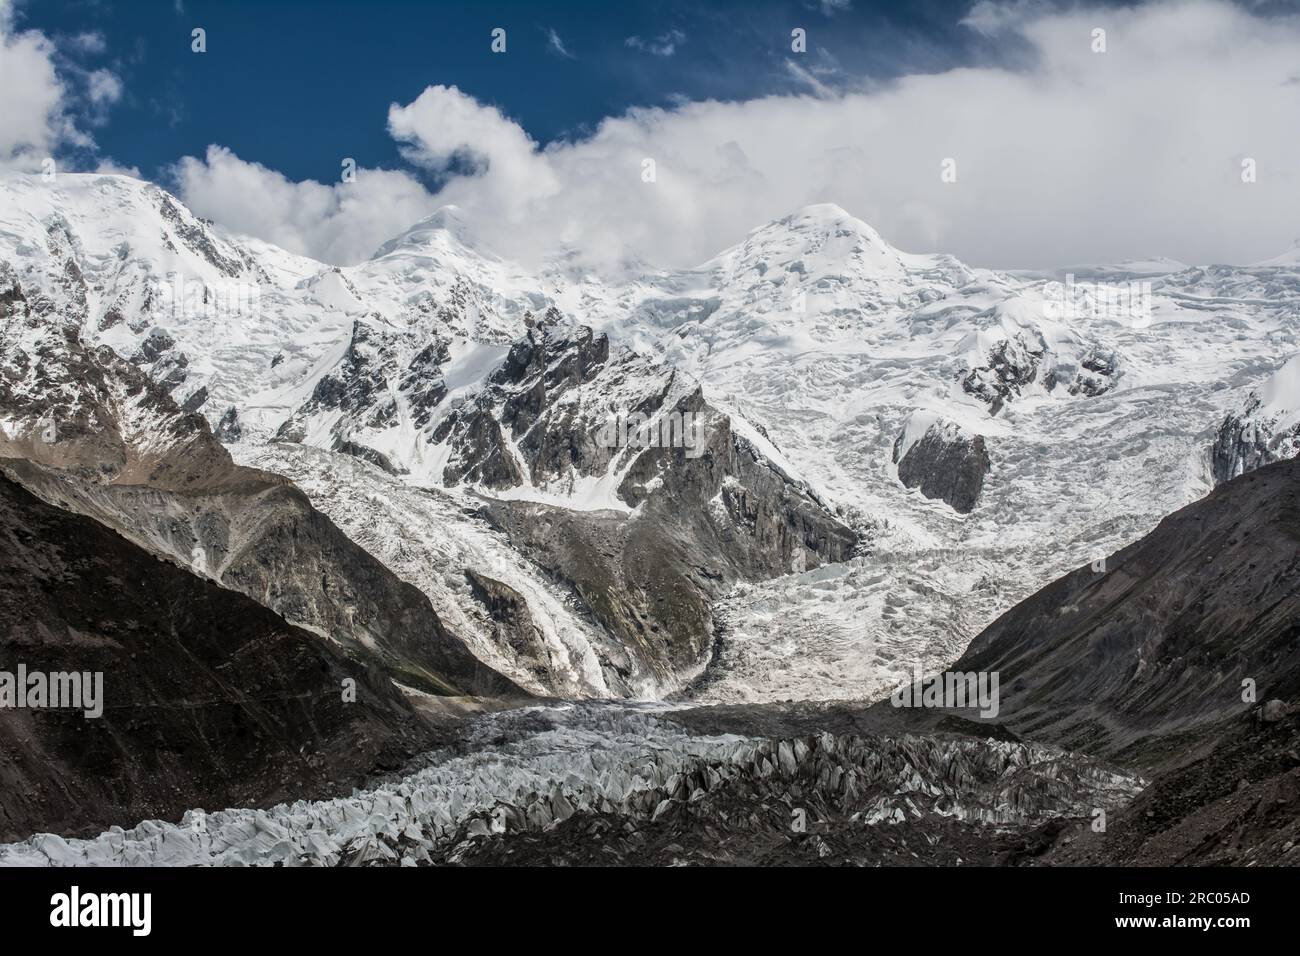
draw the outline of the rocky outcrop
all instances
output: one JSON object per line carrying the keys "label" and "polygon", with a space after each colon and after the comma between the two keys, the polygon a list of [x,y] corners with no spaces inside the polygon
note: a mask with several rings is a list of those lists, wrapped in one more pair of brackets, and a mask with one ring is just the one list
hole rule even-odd
{"label": "rocky outcrop", "polygon": [[1071,376],[1063,376],[1069,394],[1096,397],[1110,391],[1116,386],[1119,373],[1119,360],[1116,352],[1097,346],[1092,346],[1081,359],[1079,369]]}
{"label": "rocky outcrop", "polygon": [[954,423],[914,414],[912,419],[894,443],[893,456],[899,479],[906,487],[919,489],[925,497],[944,501],[960,514],[970,513],[975,507],[991,466],[984,436],[966,432]]}
{"label": "rocky outcrop", "polygon": [[265,806],[278,800],[345,792],[372,771],[395,768],[432,739],[390,680],[240,594],[158,559],[91,519],[52,507],[0,475],[0,672],[101,674],[101,716],[88,718],[80,708],[0,707],[0,840],[23,839],[34,832],[83,833],[151,817],[177,818],[190,807]]}
{"label": "rocky outcrop", "polygon": [[223,444],[230,444],[237,443],[243,438],[243,429],[236,407],[230,406],[223,414],[214,431],[214,437]]}
{"label": "rocky outcrop", "polygon": [[1008,401],[1020,395],[1024,387],[1036,379],[1047,351],[1045,343],[1022,332],[995,344],[988,352],[985,364],[970,368],[959,380],[964,391],[989,405],[991,414],[996,415]]}
{"label": "rocky outcrop", "polygon": [[1228,415],[1222,423],[1210,452],[1212,476],[1217,485],[1273,462],[1297,456],[1300,452],[1300,424],[1278,429],[1275,418],[1261,413],[1259,399],[1252,399],[1241,415]]}
{"label": "rocky outcrop", "polygon": [[397,330],[377,314],[354,320],[349,343],[340,361],[317,381],[310,398],[279,427],[276,440],[303,442],[314,419],[332,413],[333,450],[365,458],[397,474],[396,466],[380,453],[366,445],[363,435],[397,425],[400,416],[399,401],[418,428],[424,426],[447,393],[440,366],[450,357],[445,339],[436,334],[426,339],[418,329]]}
{"label": "rocky outcrop", "polygon": [[647,361],[626,351],[612,357],[608,338],[585,327],[561,325],[559,314],[553,310],[513,346],[473,401],[450,411],[431,436],[432,443],[448,443],[451,452],[442,478],[450,485],[469,483],[498,491],[524,484],[539,486],[605,474],[621,448],[599,439],[611,415],[653,412],[659,408],[672,385],[673,371],[667,368],[653,369]]}
{"label": "rocky outcrop", "polygon": [[1249,394],[1240,413],[1227,415],[1221,425],[1210,451],[1211,471],[1217,485],[1273,462],[1300,456],[1300,356],[1294,356]]}
{"label": "rocky outcrop", "polygon": [[526,598],[512,587],[479,571],[466,569],[465,576],[470,585],[472,595],[482,606],[493,625],[496,646],[510,649],[518,666],[522,667],[541,683],[549,678],[550,655],[545,640],[532,616]]}
{"label": "rocky outcrop", "polygon": [[1049,392],[1061,386],[1071,395],[1097,397],[1115,388],[1120,378],[1120,360],[1115,351],[1075,336],[1056,344],[1057,352],[1040,331],[1023,329],[996,343],[986,351],[979,364],[974,364],[958,377],[963,391],[987,404],[991,415],[997,415],[1007,403],[1021,396],[1028,387],[1035,384]]}

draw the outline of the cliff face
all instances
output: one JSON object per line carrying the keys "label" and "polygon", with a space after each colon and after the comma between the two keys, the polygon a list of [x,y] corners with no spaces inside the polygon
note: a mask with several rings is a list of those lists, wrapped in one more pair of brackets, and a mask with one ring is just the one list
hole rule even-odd
{"label": "cliff face", "polygon": [[251,599],[162,561],[89,518],[52,507],[0,475],[0,671],[102,673],[102,716],[89,719],[82,708],[0,707],[0,840],[18,840],[40,830],[72,835],[152,817],[177,818],[188,808],[254,805],[347,789],[375,770],[394,769],[429,743],[432,734],[385,676],[358,664]]}
{"label": "cliff face", "polygon": [[1228,415],[1221,424],[1211,451],[1211,467],[1214,480],[1218,485],[1275,461],[1295,456],[1300,450],[1300,425],[1275,431],[1270,421],[1257,415],[1257,408],[1248,407],[1242,415]]}
{"label": "cliff face", "polygon": [[1249,393],[1239,413],[1227,415],[1222,422],[1210,451],[1212,473],[1216,483],[1222,483],[1272,462],[1296,457],[1300,452],[1300,356],[1295,356],[1282,365],[1267,379]]}
{"label": "cliff face", "polygon": [[939,420],[929,425],[916,441],[907,441],[912,425],[895,441],[893,456],[900,480],[907,488],[918,488],[925,497],[944,501],[961,514],[969,513],[975,508],[991,465],[984,436],[967,432],[950,422]]}

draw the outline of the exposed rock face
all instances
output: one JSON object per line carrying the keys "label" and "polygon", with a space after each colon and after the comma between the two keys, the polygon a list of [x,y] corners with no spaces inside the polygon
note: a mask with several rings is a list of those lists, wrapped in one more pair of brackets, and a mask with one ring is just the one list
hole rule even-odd
{"label": "exposed rock face", "polygon": [[235,465],[200,415],[183,413],[156,382],[108,349],[87,350],[72,324],[59,325],[35,315],[13,276],[0,278],[8,302],[0,326],[0,412],[14,425],[0,434],[0,454],[16,458],[5,470],[35,494],[116,529],[141,546],[239,590],[290,620],[381,664],[403,683],[434,694],[520,695],[518,687],[478,661],[442,624],[425,595],[396,577],[312,507],[306,497],[284,478]]}
{"label": "exposed rock face", "polygon": [[187,209],[178,205],[169,194],[155,186],[151,185],[146,189],[157,204],[161,218],[170,232],[169,242],[183,245],[196,253],[226,276],[235,277],[253,265],[247,260],[239,258],[228,250],[223,252],[222,245],[211,231],[209,222],[197,218]]}
{"label": "exposed rock face", "polygon": [[1228,415],[1221,426],[1211,449],[1211,468],[1215,483],[1222,483],[1273,462],[1300,455],[1300,425],[1275,431],[1273,422],[1267,417],[1259,415],[1259,403],[1257,399],[1249,403],[1241,416]]}
{"label": "exposed rock face", "polygon": [[1223,483],[1269,463],[1300,456],[1300,356],[1294,356],[1280,367],[1258,388],[1248,395],[1240,414],[1228,414],[1222,423],[1210,452],[1212,473],[1216,483]]}
{"label": "exposed rock face", "polygon": [[478,571],[467,569],[465,575],[475,599],[479,601],[494,624],[497,645],[512,649],[518,661],[540,680],[545,680],[549,675],[548,648],[531,614],[526,600],[519,592],[504,583]]}
{"label": "exposed rock face", "polygon": [[[434,443],[448,442],[452,451],[443,478],[449,484],[473,483],[498,491],[526,483],[541,486],[557,480],[570,480],[604,474],[620,449],[598,441],[608,415],[624,411],[656,412],[672,384],[673,370],[661,369],[648,384],[637,380],[647,372],[646,362],[626,352],[612,360],[609,339],[585,327],[559,326],[559,315],[553,311],[516,343],[473,401],[448,413],[432,436]],[[620,396],[633,408],[618,409]]]}
{"label": "exposed rock face", "polygon": [[909,488],[918,488],[925,497],[944,501],[960,513],[969,513],[974,509],[991,465],[983,435],[970,435],[953,423],[940,420],[929,424],[918,439],[908,442],[911,426],[896,438],[892,458],[897,467],[900,481]]}
{"label": "exposed rock face", "polygon": [[1082,358],[1078,372],[1066,384],[1070,395],[1084,395],[1088,397],[1096,397],[1113,389],[1116,385],[1119,369],[1118,355],[1112,350],[1103,349],[1099,346],[1093,346]]}
{"label": "exposed rock face", "polygon": [[240,442],[243,432],[237,409],[232,405],[222,416],[214,432],[214,437],[223,444],[230,444]]}
{"label": "exposed rock face", "polygon": [[83,344],[75,310],[85,297],[85,286],[79,275],[69,277],[65,301],[56,304],[43,294],[30,301],[12,272],[0,265],[0,410],[11,424],[0,432],[0,455],[23,458],[69,470],[90,480],[147,481],[161,487],[180,487],[200,476],[218,475],[232,467],[228,455],[211,441],[206,422],[198,414],[185,414],[143,372],[105,347],[93,349]]}
{"label": "exposed rock face", "polygon": [[1076,338],[1067,354],[1054,353],[1040,331],[1022,330],[1000,341],[987,351],[981,364],[970,367],[959,379],[962,390],[988,404],[991,415],[997,415],[1006,404],[1021,396],[1028,387],[1035,383],[1049,392],[1063,385],[1070,395],[1098,396],[1114,389],[1120,376],[1119,358],[1116,351]]}
{"label": "exposed rock face", "polygon": [[222,480],[183,490],[89,482],[15,462],[4,469],[33,492],[103,522],[149,550],[249,596],[292,621],[383,667],[396,681],[430,694],[527,697],[518,687],[473,657],[461,640],[446,629],[424,594],[401,580],[313,508],[305,496],[284,478],[234,466]]}
{"label": "exposed rock face", "polygon": [[1087,566],[1061,579],[1006,613],[976,638],[953,670],[1000,671],[1002,698],[999,720],[1021,735],[1097,754],[1128,754],[1129,759],[1154,765],[1176,748],[1165,742],[1180,734],[1181,744],[1244,712],[1243,681],[1251,680],[1259,700],[1300,698],[1300,563],[1296,559],[1300,532],[1300,461],[1289,460],[1264,467],[1217,488],[1207,497],[1168,517],[1147,537],[1105,560],[1105,571]]}
{"label": "exposed rock face", "polygon": [[987,364],[969,369],[961,379],[962,390],[989,404],[991,414],[996,415],[1007,401],[1017,397],[1025,386],[1036,379],[1047,349],[1044,343],[1022,332],[1013,337],[1000,341],[987,353]]}
{"label": "exposed rock face", "polygon": [[436,334],[426,343],[419,330],[396,330],[376,314],[354,321],[349,344],[340,362],[316,383],[312,395],[279,429],[277,440],[301,442],[306,436],[309,422],[322,412],[342,412],[331,427],[335,450],[365,458],[391,471],[395,468],[384,455],[367,446],[355,436],[368,430],[382,430],[398,422],[399,401],[406,405],[418,428],[427,423],[433,410],[448,392],[439,367],[448,357],[446,341]]}
{"label": "exposed rock face", "polygon": [[[251,600],[158,559],[90,519],[51,507],[0,475],[0,669],[13,674],[21,663],[30,671],[102,673],[102,716],[88,720],[81,709],[0,708],[0,840],[21,839],[38,830],[75,834],[150,817],[177,818],[187,808],[269,804],[277,800],[346,790],[372,770],[393,768],[430,742],[430,733],[386,677],[344,657],[327,644]],[[355,683],[355,702],[344,702],[345,679]]]}

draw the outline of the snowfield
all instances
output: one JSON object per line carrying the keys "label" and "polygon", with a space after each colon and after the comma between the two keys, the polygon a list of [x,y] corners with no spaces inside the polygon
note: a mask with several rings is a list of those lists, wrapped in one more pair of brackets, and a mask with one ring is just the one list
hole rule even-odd
{"label": "snowfield", "polygon": [[[215,229],[153,186],[119,176],[62,175],[54,186],[21,175],[0,180],[0,256],[23,282],[61,303],[56,253],[78,262],[90,289],[81,335],[136,361],[156,377],[178,376],[173,398],[194,401],[241,461],[289,475],[356,540],[428,596],[483,660],[536,691],[575,697],[661,697],[666,686],[609,687],[594,662],[604,635],[577,613],[569,595],[471,515],[473,495],[541,501],[572,508],[623,508],[614,474],[495,490],[447,482],[450,441],[437,432],[451,410],[473,401],[532,319],[552,310],[702,382],[706,399],[779,468],[805,482],[863,537],[859,555],[846,564],[740,586],[719,608],[718,656],[693,693],[703,700],[748,701],[876,697],[917,664],[942,668],[996,615],[1061,574],[1118,550],[1212,487],[1209,451],[1220,423],[1258,392],[1263,416],[1286,425],[1298,414],[1296,356],[1300,349],[1300,261],[1293,251],[1254,266],[1187,266],[1164,258],[1075,269],[1079,282],[1150,283],[1149,315],[1059,314],[1052,276],[977,270],[949,256],[903,254],[866,224],[831,204],[813,205],[766,225],[696,269],[597,276],[559,260],[533,274],[478,247],[458,211],[449,208],[407,230],[357,266],[334,267]],[[940,419],[956,434],[984,437],[991,465],[974,509],[967,515],[900,483],[893,453]],[[466,595],[465,566],[490,575],[523,594],[549,649],[544,673],[524,671]],[[251,285],[256,309],[215,314],[158,306],[173,273],[193,283]],[[343,440],[374,450],[392,467],[385,472],[338,453]],[[637,400],[597,387],[573,397],[587,409]]]}

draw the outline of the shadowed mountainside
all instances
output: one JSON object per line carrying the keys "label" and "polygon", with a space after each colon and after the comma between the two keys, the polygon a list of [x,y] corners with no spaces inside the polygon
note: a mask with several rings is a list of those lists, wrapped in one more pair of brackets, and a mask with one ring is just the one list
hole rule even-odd
{"label": "shadowed mountainside", "polygon": [[[348,788],[373,771],[394,769],[429,743],[431,732],[382,673],[357,663],[253,601],[156,558],[93,520],[48,506],[5,477],[0,477],[0,669],[13,674],[21,663],[30,672],[103,672],[103,716],[88,720],[81,709],[0,708],[0,840],[23,839],[35,831],[78,833],[151,817],[176,818],[188,808],[260,805]],[[355,680],[355,702],[344,702],[344,680]]]}

